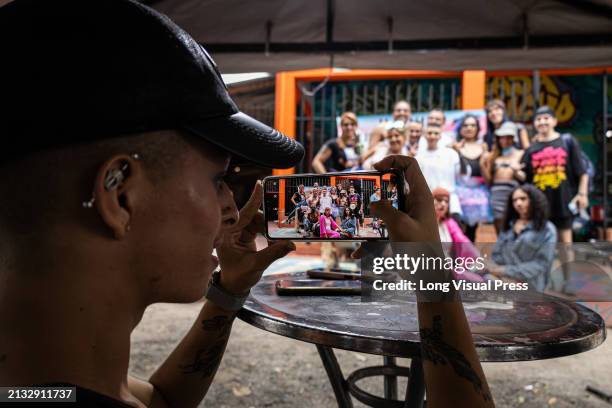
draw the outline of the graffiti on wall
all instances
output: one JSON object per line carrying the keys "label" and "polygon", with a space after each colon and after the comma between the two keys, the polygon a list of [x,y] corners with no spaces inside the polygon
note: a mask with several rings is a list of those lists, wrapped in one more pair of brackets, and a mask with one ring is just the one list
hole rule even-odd
{"label": "graffiti on wall", "polygon": [[[509,115],[513,120],[523,122],[530,122],[534,111],[533,77],[529,76],[505,76],[503,77],[491,77],[488,81],[488,97],[501,99],[505,102]],[[540,86],[539,99],[537,105],[547,105],[555,110],[560,126],[570,126],[576,116],[577,108],[575,93],[557,77],[543,75],[540,79]]]}
{"label": "graffiti on wall", "polygon": [[[571,133],[580,143],[582,148],[595,164],[597,171],[601,172],[602,155],[603,151],[597,147],[601,144],[603,133],[603,75],[542,75],[540,79],[539,100],[537,105],[547,104],[555,110],[559,123],[557,127],[558,131]],[[488,77],[486,97],[503,99],[507,107],[507,112],[511,120],[531,124],[534,107],[533,81],[532,76],[510,76]],[[612,108],[612,93],[608,97],[608,106]]]}

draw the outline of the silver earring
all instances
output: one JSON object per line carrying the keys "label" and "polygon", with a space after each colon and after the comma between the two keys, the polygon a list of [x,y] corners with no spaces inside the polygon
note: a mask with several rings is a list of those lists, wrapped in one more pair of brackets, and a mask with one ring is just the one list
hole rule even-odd
{"label": "silver earring", "polygon": [[[125,177],[125,171],[128,167],[128,164],[126,162],[120,169],[116,169],[109,172],[106,177],[104,182],[104,186],[107,191],[113,190],[119,186],[123,181]],[[95,201],[95,197],[92,193],[90,200],[81,202],[84,208],[93,208]],[[139,160],[140,158],[139,154],[135,153],[131,155],[132,159]]]}
{"label": "silver earring", "polygon": [[120,186],[123,181],[125,177],[125,169],[126,171],[129,165],[125,164],[119,169],[110,170],[105,179],[104,184],[104,188],[108,191],[115,189]]}
{"label": "silver earring", "polygon": [[[104,185],[106,190],[109,191],[119,187],[125,178],[125,172],[129,167],[126,162],[120,169],[116,169],[109,172],[105,179]],[[130,156],[135,160],[139,160],[139,155],[135,153]]]}
{"label": "silver earring", "polygon": [[92,195],[91,199],[87,201],[83,201],[82,204],[83,207],[88,209],[93,208],[93,207],[95,200],[95,196]]}

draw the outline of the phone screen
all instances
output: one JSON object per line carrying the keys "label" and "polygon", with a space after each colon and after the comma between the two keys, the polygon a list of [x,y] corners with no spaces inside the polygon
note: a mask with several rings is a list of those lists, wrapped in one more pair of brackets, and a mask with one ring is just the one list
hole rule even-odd
{"label": "phone screen", "polygon": [[383,240],[388,239],[388,233],[384,221],[374,216],[370,210],[370,204],[381,199],[390,200],[395,207],[399,206],[402,199],[403,187],[395,173],[365,172],[305,174],[269,177],[264,180],[264,213],[266,221],[266,235],[271,239],[283,239],[309,241],[329,241],[346,240],[350,241]]}
{"label": "phone screen", "polygon": [[297,279],[293,280],[289,279],[289,280],[282,279],[275,282],[275,287],[288,288],[309,288],[313,289],[334,288],[357,288],[361,286],[361,283],[359,282],[348,280],[319,280],[309,279],[299,280]]}
{"label": "phone screen", "polygon": [[320,280],[279,280],[275,282],[276,293],[280,295],[360,295],[362,291],[361,283],[357,281]]}

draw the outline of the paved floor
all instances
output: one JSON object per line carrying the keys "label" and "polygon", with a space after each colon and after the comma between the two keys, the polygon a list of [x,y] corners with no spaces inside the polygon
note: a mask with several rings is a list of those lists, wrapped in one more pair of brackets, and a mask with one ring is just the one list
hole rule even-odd
{"label": "paved floor", "polygon": [[[314,346],[260,330],[238,320],[234,327],[222,364],[211,388],[201,407],[233,408],[246,407],[300,408],[304,407],[329,408],[336,407],[332,391]],[[485,363],[483,366],[498,408],[540,408],[544,407],[577,408],[603,408],[611,406],[596,399],[584,391],[587,384],[612,392],[612,344],[609,340],[596,349],[577,355],[542,361],[511,363]],[[142,378],[148,378],[194,322],[202,302],[184,305],[168,304],[157,304],[147,309],[142,321],[133,334],[130,372]],[[344,372],[348,373],[356,369],[381,363],[381,357],[339,350],[336,354]],[[371,393],[382,395],[382,379],[365,379],[361,385]],[[400,359],[400,364],[406,365],[409,361]],[[356,402],[356,408],[364,406]]]}

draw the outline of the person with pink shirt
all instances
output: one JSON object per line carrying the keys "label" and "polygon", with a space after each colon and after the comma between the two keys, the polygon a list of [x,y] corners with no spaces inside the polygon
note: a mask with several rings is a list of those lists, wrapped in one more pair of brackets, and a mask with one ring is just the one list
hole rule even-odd
{"label": "person with pink shirt", "polygon": [[[431,192],[434,199],[434,207],[438,224],[438,229],[441,242],[450,248],[450,253],[453,258],[476,258],[480,255],[478,249],[473,245],[471,241],[463,232],[455,220],[449,214],[449,204],[450,194],[448,190],[438,187]],[[475,272],[465,271],[461,272],[453,271],[455,279],[477,282],[484,281],[484,278]]]}
{"label": "person with pink shirt", "polygon": [[320,235],[321,238],[332,238],[336,239],[341,237],[338,231],[342,229],[337,225],[331,213],[331,207],[326,207],[323,214],[322,213],[319,219]]}

